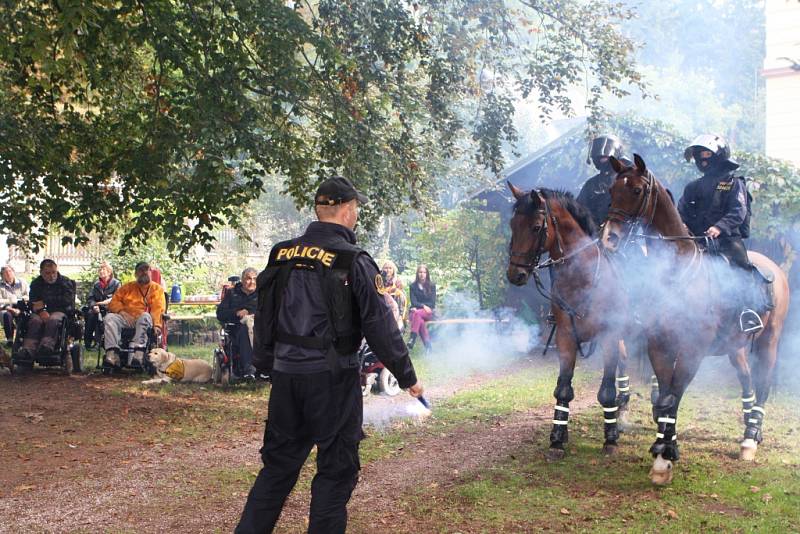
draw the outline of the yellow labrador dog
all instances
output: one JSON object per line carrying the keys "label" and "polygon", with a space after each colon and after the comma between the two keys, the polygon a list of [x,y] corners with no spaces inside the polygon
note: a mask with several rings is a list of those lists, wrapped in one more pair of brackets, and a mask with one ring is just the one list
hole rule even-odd
{"label": "yellow labrador dog", "polygon": [[156,377],[142,382],[144,384],[168,383],[173,382],[188,382],[201,383],[210,382],[212,375],[212,368],[210,364],[205,361],[198,359],[187,359],[177,358],[176,355],[160,348],[153,348],[149,354],[149,358],[156,371]]}

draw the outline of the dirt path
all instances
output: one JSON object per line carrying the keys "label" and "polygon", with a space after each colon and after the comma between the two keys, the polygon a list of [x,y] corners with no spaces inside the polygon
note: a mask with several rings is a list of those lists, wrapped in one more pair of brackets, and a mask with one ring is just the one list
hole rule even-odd
{"label": "dirt path", "polygon": [[[255,392],[255,398],[239,399],[212,391],[195,389],[168,396],[139,388],[133,380],[109,379],[97,376],[67,377],[40,373],[22,378],[0,376],[0,446],[4,452],[0,466],[0,532],[92,532],[101,531],[162,532],[230,532],[238,517],[252,477],[260,467],[258,454],[266,411],[265,392]],[[350,507],[354,517],[368,514],[371,509],[387,509],[394,495],[418,486],[447,483],[466,471],[490,464],[524,441],[550,432],[551,406],[529,412],[448,430],[446,434],[424,431],[393,457],[366,465]],[[304,531],[309,494],[302,488],[291,496],[281,520],[281,530]],[[506,369],[428,390],[434,401],[509,373]],[[405,396],[395,399],[378,398],[367,401],[368,409],[409,402]],[[576,413],[593,403],[590,392],[573,402]]]}
{"label": "dirt path", "polygon": [[[504,458],[524,443],[530,443],[549,434],[554,410],[549,404],[531,411],[495,419],[490,422],[472,424],[450,430],[446,433],[425,433],[405,445],[402,453],[389,458],[376,461],[362,467],[360,480],[348,507],[350,517],[368,523],[367,518],[380,509],[380,522],[392,526],[393,531],[401,532],[403,519],[395,517],[396,502],[399,495],[417,488],[430,487],[444,487],[476,469],[487,467]],[[305,492],[293,492],[284,509],[279,526],[290,532],[301,532],[305,524],[310,496]],[[569,405],[573,414],[579,414],[596,403],[592,391],[585,391]]]}

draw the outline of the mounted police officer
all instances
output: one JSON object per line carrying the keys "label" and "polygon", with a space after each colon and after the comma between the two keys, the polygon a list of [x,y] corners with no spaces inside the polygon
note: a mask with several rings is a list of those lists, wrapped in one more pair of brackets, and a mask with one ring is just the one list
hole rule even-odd
{"label": "mounted police officer", "polygon": [[423,393],[396,322],[379,289],[380,272],[371,257],[356,245],[354,230],[358,215],[358,204],[368,200],[344,177],[334,177],[323,181],[315,196],[315,210],[319,221],[311,223],[303,236],[274,245],[266,268],[258,277],[258,304],[255,316],[253,363],[259,371],[273,377],[262,455],[263,465],[250,492],[236,533],[272,532],[286,498],[295,484],[301,469],[313,446],[317,446],[317,473],[312,482],[309,533],[339,533],[345,531],[347,520],[346,505],[356,484],[360,467],[358,447],[362,437],[362,399],[357,352],[364,336],[374,352],[412,396],[418,397]]}
{"label": "mounted police officer", "polygon": [[764,327],[756,310],[764,311],[771,306],[768,283],[772,282],[767,279],[750,263],[743,239],[749,237],[750,225],[750,196],[746,188],[745,178],[734,174],[739,165],[731,156],[730,147],[723,137],[712,134],[705,134],[696,137],[683,154],[687,162],[692,160],[703,175],[686,186],[678,207],[682,219],[692,233],[697,236],[706,236],[711,239],[709,250],[724,255],[732,265],[745,271],[755,280],[745,288],[744,309],[740,315],[740,327],[747,332],[755,332]]}
{"label": "mounted police officer", "polygon": [[603,135],[593,139],[587,160],[587,164],[592,163],[599,172],[585,182],[576,200],[589,210],[595,223],[601,225],[606,219],[611,201],[610,188],[617,174],[613,170],[608,158],[612,156],[627,163],[627,161],[623,156],[623,145],[619,138],[613,135]]}

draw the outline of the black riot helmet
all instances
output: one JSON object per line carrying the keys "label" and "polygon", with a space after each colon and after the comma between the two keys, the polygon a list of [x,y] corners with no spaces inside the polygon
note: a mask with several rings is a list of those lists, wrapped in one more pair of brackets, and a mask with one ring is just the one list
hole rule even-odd
{"label": "black riot helmet", "polygon": [[[610,155],[618,159],[623,156],[623,146],[621,141],[616,135],[601,135],[593,139],[587,160],[587,164],[592,163],[600,172],[610,172],[611,166],[607,159]],[[601,158],[606,158],[606,160],[601,162]]]}
{"label": "black riot helmet", "polygon": [[730,147],[725,139],[721,136],[713,134],[704,134],[695,138],[685,150],[684,155],[686,161],[691,161],[693,158],[697,167],[702,173],[716,173],[729,171],[737,169],[739,165],[731,156],[731,152]]}

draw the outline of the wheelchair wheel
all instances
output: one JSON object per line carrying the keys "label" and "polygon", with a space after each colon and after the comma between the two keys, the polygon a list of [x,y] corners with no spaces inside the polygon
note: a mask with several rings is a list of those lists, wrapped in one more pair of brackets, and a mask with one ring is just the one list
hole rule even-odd
{"label": "wheelchair wheel", "polygon": [[218,348],[214,350],[213,358],[212,371],[212,383],[216,385],[220,385],[221,383],[222,367],[223,355],[221,350]]}
{"label": "wheelchair wheel", "polygon": [[73,343],[69,350],[72,361],[73,373],[83,373],[84,354],[83,347],[77,343]]}
{"label": "wheelchair wheel", "polygon": [[226,367],[222,369],[220,382],[222,386],[226,387],[230,385],[231,381],[231,377],[230,368],[226,366]]}
{"label": "wheelchair wheel", "polygon": [[32,372],[33,368],[33,362],[25,362],[15,361],[17,362],[12,361],[10,368],[10,373],[19,375],[27,373]]}
{"label": "wheelchair wheel", "polygon": [[398,382],[396,379],[388,369],[383,368],[380,373],[379,379],[381,391],[390,396],[396,396],[400,391],[400,387]]}
{"label": "wheelchair wheel", "polygon": [[73,361],[70,349],[68,348],[62,353],[61,360],[61,369],[64,375],[68,375],[72,374],[74,368],[73,365]]}

